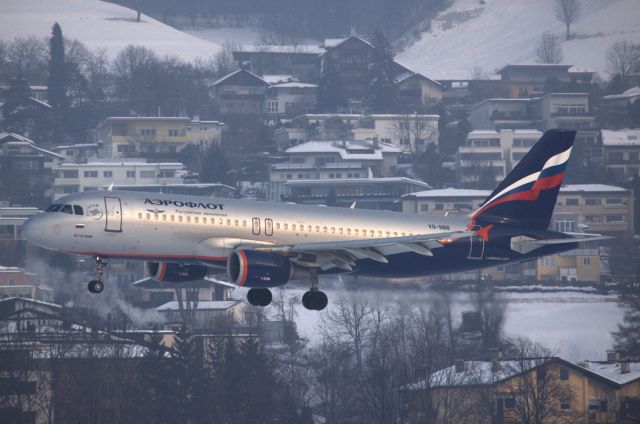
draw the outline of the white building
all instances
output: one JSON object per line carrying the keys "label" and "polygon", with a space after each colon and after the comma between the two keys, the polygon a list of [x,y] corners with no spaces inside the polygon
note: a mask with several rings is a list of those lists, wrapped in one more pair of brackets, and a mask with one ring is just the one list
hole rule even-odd
{"label": "white building", "polygon": [[291,117],[305,113],[314,109],[317,103],[318,85],[293,81],[285,81],[270,85],[266,91],[264,112],[271,117]]}
{"label": "white building", "polygon": [[82,163],[92,159],[98,158],[102,156],[102,145],[98,143],[83,143],[85,144],[64,145],[58,146],[52,149],[55,152],[63,156],[65,162]]}
{"label": "white building", "polygon": [[284,149],[312,139],[346,139],[361,140],[372,139],[377,137],[380,141],[394,145],[406,153],[415,152],[432,142],[437,144],[439,133],[438,123],[440,115],[400,114],[373,114],[369,115],[357,114],[306,114],[294,118],[289,124],[276,130],[274,134],[277,145]]}
{"label": "white building", "polygon": [[283,183],[292,180],[329,179],[333,180],[396,176],[397,172],[398,159],[402,152],[399,148],[390,144],[373,140],[355,141],[310,141],[287,149],[285,153],[289,161],[273,165],[270,171],[270,180],[268,198],[272,200],[280,200],[283,195],[289,195],[284,189]]}
{"label": "white building", "polygon": [[220,144],[221,140],[223,123],[216,121],[201,121],[197,116],[193,119],[186,117],[108,117],[103,123],[101,129],[105,157],[110,158],[141,157],[157,154],[172,154],[180,151],[189,144],[194,145],[203,150],[214,144]]}
{"label": "white building", "polygon": [[[539,131],[532,129],[528,130],[503,130],[499,131],[487,130],[475,130],[469,133],[464,145],[459,148],[456,154],[456,175],[459,186],[472,188],[476,188],[484,173],[492,175],[495,183],[502,180],[518,163],[543,134]],[[480,188],[494,188],[489,186]]]}
{"label": "white building", "polygon": [[604,161],[607,172],[620,182],[630,180],[640,175],[640,129],[635,128],[633,129],[611,130],[601,130],[601,135],[604,154]]}
{"label": "white building", "polygon": [[110,162],[106,161],[100,162],[91,162],[80,164],[64,163],[54,167],[54,199],[71,193],[96,190],[100,187],[111,185],[162,184],[179,184],[184,183],[183,172],[185,168],[182,163],[148,163],[140,161],[125,160]]}

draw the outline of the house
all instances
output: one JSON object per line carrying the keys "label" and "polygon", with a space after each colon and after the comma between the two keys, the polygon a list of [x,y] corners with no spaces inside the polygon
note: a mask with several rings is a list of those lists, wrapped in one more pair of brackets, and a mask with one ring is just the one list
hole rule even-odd
{"label": "house", "polygon": [[318,91],[318,86],[315,84],[306,83],[295,81],[284,81],[275,83],[269,86],[266,92],[264,112],[268,118],[288,118],[310,112],[314,110],[316,106]]}
{"label": "house", "polygon": [[280,75],[287,74],[296,76],[300,82],[313,83],[317,83],[320,78],[319,56],[325,51],[320,47],[311,45],[259,45],[257,46],[244,46],[239,50],[235,50],[231,53],[238,67],[246,69],[252,73],[263,77],[267,75]]}
{"label": "house", "polygon": [[259,76],[245,69],[239,69],[221,78],[210,85],[214,102],[214,106],[219,113],[225,115],[257,115],[262,113],[264,108],[266,91],[270,84]]}
{"label": "house", "polygon": [[84,144],[64,145],[58,146],[52,149],[55,152],[63,156],[65,161],[65,162],[82,163],[87,161],[90,159],[95,159],[101,157],[102,153],[102,143],[82,143]]}
{"label": "house", "polygon": [[611,130],[601,130],[602,146],[605,166],[607,173],[611,175],[616,181],[621,182],[627,181],[640,176],[640,129],[634,127],[633,129]]}
{"label": "house", "polygon": [[564,64],[511,64],[502,68],[498,73],[501,77],[502,85],[505,87],[508,97],[512,98],[535,97],[547,92],[545,85],[553,85],[554,89],[568,89],[574,87],[582,87],[590,85],[593,81],[596,72],[583,68]]}
{"label": "house", "polygon": [[322,114],[306,114],[295,117],[288,123],[274,130],[274,137],[278,146],[283,149],[314,139],[343,139],[364,140],[377,138],[379,141],[394,145],[405,153],[409,154],[425,148],[430,143],[437,143],[439,135],[439,115],[427,114],[331,114],[326,113]]}
{"label": "house", "polygon": [[[342,84],[351,109],[355,111],[361,110],[368,93],[369,81],[369,66],[374,48],[372,44],[361,38],[354,35],[346,38],[338,39],[327,39],[324,43],[325,52],[320,55],[320,62],[321,70],[326,69],[328,61],[332,60],[339,71]],[[408,106],[414,105],[422,107],[426,107],[439,102],[442,98],[442,88],[439,83],[417,73],[394,60],[391,65],[391,72],[399,91],[400,98],[409,102]]]}
{"label": "house", "polygon": [[54,199],[73,193],[87,191],[96,190],[101,187],[113,184],[125,185],[146,184],[184,184],[183,172],[185,167],[182,163],[149,163],[133,159],[117,161],[91,161],[79,164],[69,163],[63,163],[53,168],[54,180]]}
{"label": "house", "polygon": [[517,98],[490,98],[472,106],[468,111],[469,115],[469,122],[474,130],[491,130],[512,129],[522,129],[535,128],[536,121],[530,112],[530,100]]}
{"label": "house", "polygon": [[34,273],[27,272],[23,268],[0,266],[0,299],[12,298],[16,297],[28,299],[35,299],[45,301],[50,301],[53,297],[53,290],[39,281]]}
{"label": "house", "polygon": [[[458,422],[491,423],[523,422],[533,415],[545,417],[541,423],[598,422],[630,422],[625,415],[627,406],[640,401],[640,362],[618,361],[574,363],[558,357],[527,357],[523,358],[464,361],[459,359],[451,366],[435,371],[427,379],[404,386],[401,390],[405,406],[405,423],[422,423],[428,414],[435,423]],[[424,409],[431,404],[432,410]]]}
{"label": "house", "polygon": [[[143,184],[113,184],[113,190],[148,192],[183,195],[222,198],[234,198],[238,197],[237,190],[233,187],[219,183],[171,183]],[[100,187],[106,190],[111,184]]]}
{"label": "house", "polygon": [[442,87],[442,103],[445,110],[452,113],[460,113],[465,111],[472,105],[484,100],[498,96],[501,97],[507,97],[507,93],[498,75],[492,75],[482,79],[439,79],[438,82]]}
{"label": "house", "polygon": [[30,216],[40,212],[36,207],[0,207],[0,264],[7,265],[15,265],[22,264],[26,254],[28,246],[25,240],[22,240],[21,230],[22,226]]}
{"label": "house", "polygon": [[[248,304],[240,300],[231,299],[229,300],[205,300],[199,301],[192,306],[196,307],[190,312],[193,314],[192,321],[193,328],[208,328],[215,326],[216,322],[232,322],[241,325],[246,325],[248,317]],[[178,301],[171,301],[157,307],[156,311],[162,315],[165,321],[165,328],[179,328],[183,325],[184,319],[184,310]]]}
{"label": "house", "polygon": [[[464,145],[459,147],[456,153],[456,175],[459,187],[467,188],[483,188],[488,189],[492,188],[510,172],[538,140],[542,136],[541,132],[534,129],[527,130],[474,130],[469,133]],[[484,185],[484,187],[478,187],[478,185]]]}
{"label": "house", "polygon": [[393,177],[397,175],[398,158],[403,152],[393,145],[375,140],[356,141],[350,140],[335,141],[326,140],[322,141],[311,141],[294,146],[285,151],[288,161],[272,165],[270,172],[268,200],[280,200],[282,196],[287,194],[284,190],[283,183],[294,179],[298,180],[323,179],[333,180],[366,178],[373,177]]}
{"label": "house", "polygon": [[105,158],[117,158],[146,157],[150,159],[167,159],[173,157],[188,145],[193,145],[204,151],[211,145],[219,145],[221,141],[223,123],[216,121],[202,121],[197,116],[192,119],[185,117],[110,117],[105,119],[101,126],[101,132]]}
{"label": "house", "polygon": [[625,114],[628,112],[628,108],[640,100],[640,85],[629,89],[620,94],[608,95],[602,97],[602,107],[613,113],[621,113]]}
{"label": "house", "polygon": [[52,175],[52,168],[64,159],[62,155],[45,149],[37,145],[31,140],[18,134],[5,132],[0,134],[0,202],[10,205],[33,206],[41,208],[48,206],[53,194],[51,189],[53,180]]}
{"label": "house", "polygon": [[349,207],[356,204],[359,209],[367,209],[397,211],[401,210],[401,200],[403,196],[416,190],[423,190],[431,188],[427,183],[404,177],[375,177],[373,178],[314,179],[292,180],[283,183],[281,200],[296,203]]}

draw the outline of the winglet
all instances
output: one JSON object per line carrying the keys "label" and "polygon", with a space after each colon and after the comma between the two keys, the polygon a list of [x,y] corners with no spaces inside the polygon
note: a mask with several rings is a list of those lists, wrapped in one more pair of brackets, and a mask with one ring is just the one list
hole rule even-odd
{"label": "winglet", "polygon": [[113,190],[113,188],[114,184],[112,183],[108,186],[107,191],[112,192]]}

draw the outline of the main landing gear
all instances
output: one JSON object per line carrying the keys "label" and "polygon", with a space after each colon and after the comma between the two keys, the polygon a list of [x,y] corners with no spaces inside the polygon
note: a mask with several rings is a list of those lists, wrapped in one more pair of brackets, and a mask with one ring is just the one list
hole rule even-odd
{"label": "main landing gear", "polygon": [[250,304],[254,306],[263,306],[261,307],[267,306],[271,303],[272,299],[272,294],[270,290],[266,288],[251,288],[247,294],[247,299]]}
{"label": "main landing gear", "polygon": [[305,308],[309,310],[315,310],[319,311],[324,309],[328,303],[328,299],[325,293],[318,289],[318,272],[319,271],[315,270],[310,273],[311,287],[309,291],[305,292],[302,298],[302,303]]}
{"label": "main landing gear", "polygon": [[104,285],[101,279],[105,271],[106,267],[108,263],[106,259],[97,255],[95,258],[97,279],[91,280],[88,284],[88,288],[89,292],[96,294],[101,293],[104,289]]}

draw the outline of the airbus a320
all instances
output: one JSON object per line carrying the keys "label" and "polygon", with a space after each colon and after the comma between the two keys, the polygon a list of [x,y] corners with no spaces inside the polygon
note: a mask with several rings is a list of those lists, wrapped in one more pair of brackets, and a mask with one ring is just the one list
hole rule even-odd
{"label": "airbus a320", "polygon": [[252,305],[267,306],[272,300],[271,288],[283,285],[294,279],[309,279],[310,289],[301,298],[306,309],[321,310],[327,306],[327,295],[318,288],[319,275],[331,273],[401,279],[472,270],[526,261],[576,248],[580,242],[605,239],[601,235],[554,232],[548,228],[575,137],[575,131],[551,130],[546,132],[477,210],[468,216],[441,216],[227,199],[119,191],[98,191],[77,193],[60,198],[43,213],[31,217],[22,228],[23,236],[31,242],[44,248],[70,254],[92,256],[95,260],[97,277],[89,282],[88,289],[95,294],[103,291],[101,277],[110,258],[147,260],[151,278],[156,280],[180,283],[204,278],[213,269],[226,269],[230,283],[249,288],[247,299]]}

